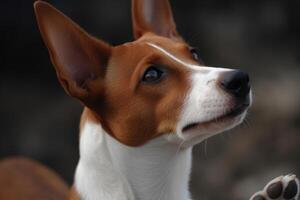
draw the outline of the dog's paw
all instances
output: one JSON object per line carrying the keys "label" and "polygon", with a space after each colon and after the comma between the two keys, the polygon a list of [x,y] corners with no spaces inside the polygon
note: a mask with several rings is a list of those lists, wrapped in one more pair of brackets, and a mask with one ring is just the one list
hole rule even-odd
{"label": "dog's paw", "polygon": [[251,200],[298,200],[299,196],[300,188],[299,181],[295,175],[291,174],[290,175],[282,176],[276,178],[271,181],[266,185],[262,191],[259,191],[254,194],[250,199]]}

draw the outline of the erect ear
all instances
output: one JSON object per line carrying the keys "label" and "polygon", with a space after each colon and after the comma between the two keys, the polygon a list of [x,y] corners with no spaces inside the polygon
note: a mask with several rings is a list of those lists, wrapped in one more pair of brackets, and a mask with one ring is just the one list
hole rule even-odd
{"label": "erect ear", "polygon": [[35,12],[39,28],[43,39],[49,51],[52,62],[54,64],[58,78],[67,93],[72,96],[78,98],[84,102],[95,92],[95,82],[99,83],[103,79],[107,63],[111,52],[111,48],[108,44],[96,39],[89,35],[69,18],[46,2],[36,1],[34,5]]}
{"label": "erect ear", "polygon": [[133,30],[135,39],[141,37],[144,33],[148,32],[152,32],[158,35],[167,37],[174,38],[179,36],[176,30],[176,26],[172,14],[171,7],[168,0],[132,0],[132,12]]}

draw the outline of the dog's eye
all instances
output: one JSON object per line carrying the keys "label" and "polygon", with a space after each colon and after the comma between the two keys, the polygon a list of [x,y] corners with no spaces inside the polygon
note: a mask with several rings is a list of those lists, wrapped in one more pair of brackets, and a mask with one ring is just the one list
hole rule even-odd
{"label": "dog's eye", "polygon": [[200,61],[200,59],[197,48],[191,47],[189,49],[192,55],[194,60],[199,61]]}
{"label": "dog's eye", "polygon": [[142,82],[149,83],[155,83],[161,80],[164,74],[165,74],[164,70],[161,69],[155,66],[150,66],[145,72],[142,79]]}

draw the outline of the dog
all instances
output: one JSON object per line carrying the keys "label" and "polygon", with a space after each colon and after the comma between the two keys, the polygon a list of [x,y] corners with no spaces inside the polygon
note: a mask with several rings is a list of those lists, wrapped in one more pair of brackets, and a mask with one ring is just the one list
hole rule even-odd
{"label": "dog", "polygon": [[[168,0],[132,0],[132,9],[133,31],[135,40],[115,47],[90,35],[62,13],[46,2],[36,0],[34,7],[38,24],[43,40],[47,47],[59,81],[67,94],[79,100],[84,106],[80,124],[80,157],[76,170],[73,187],[68,198],[72,200],[190,200],[191,196],[188,187],[192,159],[191,152],[193,146],[212,136],[230,129],[242,123],[252,102],[249,74],[241,70],[204,66],[195,49],[187,44],[177,31]],[[7,168],[5,174],[17,171],[12,166],[27,166],[26,173],[35,178],[31,185],[37,185],[43,181],[48,187],[38,188],[34,192],[46,195],[45,191],[52,191],[49,195],[58,194],[55,199],[66,198],[66,188],[55,174],[34,162],[16,159],[7,161],[3,164]],[[297,199],[299,195],[299,182],[295,175],[279,176],[268,183],[263,190],[257,192],[249,199],[253,200],[276,199]],[[28,196],[28,191],[11,188],[21,196]],[[62,187],[56,188],[47,182],[58,182]],[[42,171],[42,176],[34,173],[38,170]]]}

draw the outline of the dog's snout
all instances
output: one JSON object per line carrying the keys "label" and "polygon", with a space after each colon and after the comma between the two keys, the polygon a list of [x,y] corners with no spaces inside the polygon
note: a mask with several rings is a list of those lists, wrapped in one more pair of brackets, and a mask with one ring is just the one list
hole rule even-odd
{"label": "dog's snout", "polygon": [[226,72],[223,76],[221,81],[220,79],[221,86],[224,90],[237,97],[246,97],[248,94],[250,90],[250,84],[249,77],[248,73],[245,72],[241,70],[234,70],[236,71]]}

